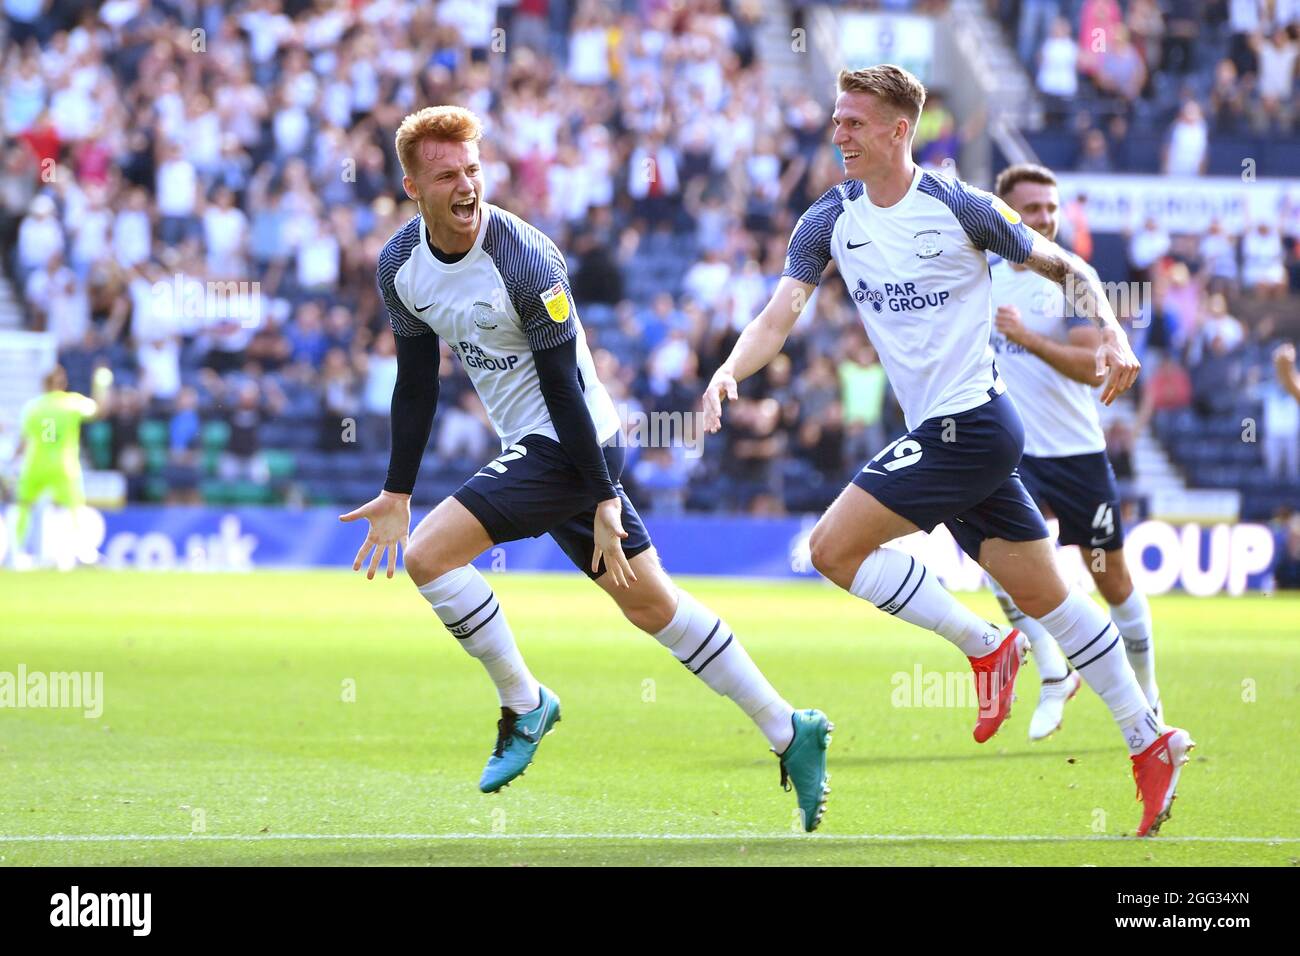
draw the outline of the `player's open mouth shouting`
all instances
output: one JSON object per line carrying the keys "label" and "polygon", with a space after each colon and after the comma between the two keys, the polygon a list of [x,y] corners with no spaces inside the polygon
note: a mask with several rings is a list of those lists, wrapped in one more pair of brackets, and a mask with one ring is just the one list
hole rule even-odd
{"label": "player's open mouth shouting", "polygon": [[453,201],[451,208],[452,215],[459,220],[466,222],[470,222],[475,220],[478,208],[478,197],[472,193],[467,197]]}

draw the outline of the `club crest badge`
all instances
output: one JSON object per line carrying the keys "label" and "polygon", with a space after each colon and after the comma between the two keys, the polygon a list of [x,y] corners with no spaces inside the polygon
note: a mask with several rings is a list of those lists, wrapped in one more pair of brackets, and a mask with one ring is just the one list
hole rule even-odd
{"label": "club crest badge", "polygon": [[930,259],[941,255],[942,251],[940,244],[941,233],[937,230],[925,230],[914,235],[916,242],[916,255],[922,259]]}
{"label": "club crest badge", "polygon": [[502,316],[487,303],[480,300],[474,302],[471,311],[471,316],[476,327],[481,330],[488,331],[496,329]]}

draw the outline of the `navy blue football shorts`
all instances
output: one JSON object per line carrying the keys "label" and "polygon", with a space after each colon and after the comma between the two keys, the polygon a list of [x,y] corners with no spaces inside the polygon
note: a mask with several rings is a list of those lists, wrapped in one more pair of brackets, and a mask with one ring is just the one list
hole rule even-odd
{"label": "navy blue football shorts", "polygon": [[1019,472],[1027,489],[1043,511],[1053,513],[1059,522],[1059,542],[1063,545],[1077,545],[1083,548],[1110,551],[1122,548],[1125,539],[1120,512],[1120,495],[1111,463],[1104,452],[1062,457],[1037,457],[1025,455],[1019,464]]}
{"label": "navy blue football shorts", "polygon": [[[558,442],[547,436],[531,433],[503,452],[464,483],[453,495],[482,524],[495,544],[549,533],[572,562],[593,580],[605,572],[603,558],[596,573],[590,572],[594,545],[594,518],[597,501],[583,486],[577,470]],[[629,559],[651,547],[651,541],[642,521],[619,482],[627,454],[624,446],[613,444],[603,447],[609,475],[622,502],[621,522],[628,536],[622,543],[624,553]]]}
{"label": "navy blue football shorts", "polygon": [[944,523],[963,550],[977,560],[982,541],[991,538],[1015,541],[1039,540],[1050,536],[1043,518],[1016,472],[1024,442],[1023,424],[1014,403],[1003,393],[984,404],[964,412],[927,419],[910,432],[886,446],[852,480],[891,510],[927,532]]}

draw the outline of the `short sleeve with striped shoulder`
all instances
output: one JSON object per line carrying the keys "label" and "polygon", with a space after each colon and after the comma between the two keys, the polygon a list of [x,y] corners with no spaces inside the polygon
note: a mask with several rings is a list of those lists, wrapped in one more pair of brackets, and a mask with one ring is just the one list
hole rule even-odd
{"label": "short sleeve with striped shoulder", "polygon": [[494,207],[483,243],[483,249],[492,259],[504,282],[508,296],[521,321],[523,330],[532,350],[539,351],[565,343],[577,336],[577,313],[570,288],[565,260],[558,248],[545,234],[516,216]]}
{"label": "short sleeve with striped shoulder", "polygon": [[862,195],[863,183],[850,179],[834,186],[816,200],[800,218],[793,231],[789,243],[783,274],[811,285],[817,285],[832,257],[831,240],[835,224],[843,210],[844,202],[858,198]]}
{"label": "short sleeve with striped shoulder", "polygon": [[931,171],[925,171],[918,186],[918,191],[937,199],[949,208],[977,249],[986,250],[1017,264],[1023,263],[1029,256],[1033,246],[1033,233],[1022,221],[1018,213],[998,197],[958,180],[946,178]]}
{"label": "short sleeve with striped shoulder", "polygon": [[379,290],[388,314],[394,335],[403,336],[417,336],[431,333],[430,327],[411,312],[402,301],[395,288],[396,275],[400,268],[410,257],[412,252],[422,239],[422,219],[417,215],[390,238],[381,251],[376,277]]}

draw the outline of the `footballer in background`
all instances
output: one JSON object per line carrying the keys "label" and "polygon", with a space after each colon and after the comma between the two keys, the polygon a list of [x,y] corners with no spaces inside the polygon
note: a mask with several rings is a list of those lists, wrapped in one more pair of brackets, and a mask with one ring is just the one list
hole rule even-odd
{"label": "footballer in background", "polygon": [[[1000,372],[1025,424],[1024,454],[1018,468],[1021,481],[1044,513],[1058,518],[1060,546],[1080,546],[1094,581],[1123,640],[1126,656],[1157,719],[1164,719],[1156,681],[1151,611],[1145,595],[1135,587],[1125,559],[1119,494],[1093,392],[1105,382],[1095,362],[1102,335],[1089,319],[1074,314],[1061,287],[1021,264],[991,256],[992,301],[996,310],[991,342]],[[994,591],[1009,622],[1028,636],[1041,679],[1040,699],[1027,732],[1031,741],[1046,738],[1062,725],[1064,704],[1078,691],[1082,679],[1068,665],[1055,639],[1040,621],[1023,613],[1003,588],[991,577]],[[1000,172],[993,192],[1017,212],[1028,227],[1053,242],[1060,226],[1060,196],[1053,172],[1037,164],[1018,164]]]}
{"label": "footballer in background", "polygon": [[60,569],[70,570],[77,561],[94,564],[98,556],[93,549],[79,549],[81,525],[80,512],[86,503],[80,457],[80,429],[83,421],[102,417],[106,410],[108,390],[112,382],[112,372],[107,368],[97,369],[92,382],[92,397],[69,391],[66,371],[57,365],[45,376],[43,393],[25,403],[20,415],[20,436],[15,456],[22,461],[16,487],[16,515],[11,543],[11,566],[17,570],[30,569],[38,558],[25,549],[35,509],[47,495],[52,504],[69,510],[72,541],[58,542],[57,561]]}

